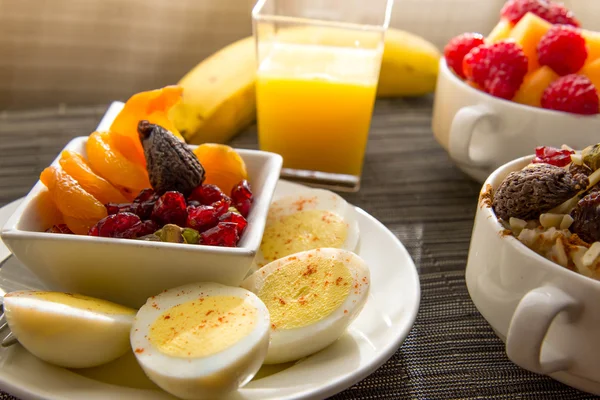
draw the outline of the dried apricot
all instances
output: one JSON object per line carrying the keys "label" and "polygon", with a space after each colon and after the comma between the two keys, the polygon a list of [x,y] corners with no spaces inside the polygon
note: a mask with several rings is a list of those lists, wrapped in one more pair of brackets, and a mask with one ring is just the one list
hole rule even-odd
{"label": "dried apricot", "polygon": [[146,162],[143,149],[138,137],[137,127],[140,120],[147,120],[151,123],[159,125],[172,133],[183,142],[183,138],[179,133],[174,124],[169,120],[168,115],[169,110],[180,100],[183,88],[179,86],[168,86],[161,89],[137,93],[128,100],[121,111],[115,119],[110,127],[109,131],[115,134],[115,138],[114,142],[115,146],[125,157],[131,161],[139,164],[145,166]]}
{"label": "dried apricot", "polygon": [[205,179],[204,184],[213,184],[219,187],[224,193],[229,194],[234,186],[243,180],[247,179],[247,173],[246,166],[242,158],[234,149],[229,146],[220,144],[207,143],[199,146],[193,152],[198,158],[205,170]]}
{"label": "dried apricot", "polygon": [[114,147],[112,140],[112,133],[106,132],[94,132],[89,136],[86,147],[89,163],[94,171],[115,186],[119,188],[126,188],[129,193],[137,193],[143,189],[151,187],[146,169],[142,166],[129,160]]}
{"label": "dried apricot", "polygon": [[72,217],[65,216],[64,220],[69,229],[76,234],[81,235],[87,235],[90,229],[95,225],[97,221],[93,220],[85,219],[80,219]]}
{"label": "dried apricot", "polygon": [[107,215],[106,207],[93,196],[82,188],[70,175],[58,168],[52,166],[45,169],[41,174],[40,179],[47,187],[54,203],[63,215],[80,219],[98,220]]}
{"label": "dried apricot", "polygon": [[39,217],[38,217],[42,229],[46,229],[51,227],[54,225],[59,225],[64,223],[64,219],[62,214],[55,204],[48,189],[42,189],[35,199],[35,209]]}
{"label": "dried apricot", "polygon": [[94,172],[90,167],[85,159],[79,154],[65,149],[61,154],[59,162],[64,171],[76,180],[82,187],[86,191],[91,194],[103,204],[110,203],[124,203],[130,201],[121,192],[106,180]]}

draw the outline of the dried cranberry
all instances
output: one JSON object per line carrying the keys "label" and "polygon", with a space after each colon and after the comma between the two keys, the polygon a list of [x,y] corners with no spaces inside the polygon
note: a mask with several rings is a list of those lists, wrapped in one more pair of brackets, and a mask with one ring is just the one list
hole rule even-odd
{"label": "dried cranberry", "polygon": [[154,189],[149,188],[141,190],[133,202],[136,203],[140,203],[150,201],[154,202],[159,197],[155,195]]}
{"label": "dried cranberry", "polygon": [[231,192],[231,197],[234,203],[240,203],[245,200],[249,200],[251,204],[253,200],[253,195],[248,180],[243,180],[234,186]]}
{"label": "dried cranberry", "polygon": [[145,220],[147,221],[142,221],[128,229],[128,230],[122,233],[120,237],[133,239],[152,234],[160,229],[157,223],[151,220]]}
{"label": "dried cranberry", "polygon": [[201,243],[205,245],[227,247],[235,247],[239,239],[237,231],[237,224],[226,222],[219,222],[218,225],[200,234],[201,239]]}
{"label": "dried cranberry", "polygon": [[184,197],[180,192],[170,191],[162,195],[156,202],[151,215],[151,219],[160,224],[158,225],[173,224],[180,226],[185,226],[187,218],[186,202]]}
{"label": "dried cranberry", "polygon": [[54,225],[50,228],[46,230],[46,232],[51,233],[74,234],[66,224],[57,224],[59,225]]}
{"label": "dried cranberry", "polygon": [[199,201],[193,200],[188,200],[188,203],[187,201],[188,206],[191,206],[196,207],[201,206],[201,203]]}
{"label": "dried cranberry", "polygon": [[115,238],[124,237],[123,234],[140,222],[140,218],[136,215],[132,213],[125,212],[106,216],[100,220],[95,226],[90,229],[89,235],[104,237],[111,237]]}
{"label": "dried cranberry", "polygon": [[243,200],[243,201],[235,203],[234,206],[240,213],[244,218],[247,218],[250,211],[251,205],[252,204],[251,200]]}
{"label": "dried cranberry", "polygon": [[231,205],[231,201],[228,196],[224,196],[224,198],[216,202],[211,205],[216,211],[217,216],[220,216],[226,213]]}
{"label": "dried cranberry", "polygon": [[201,232],[216,226],[219,221],[218,216],[214,207],[202,205],[197,207],[189,206],[188,209],[187,226],[191,228],[195,229]]}
{"label": "dried cranberry", "polygon": [[568,150],[564,150],[546,146],[540,146],[535,149],[535,154],[536,156],[532,163],[545,163],[560,167],[563,167],[571,163],[571,155],[575,152]]}
{"label": "dried cranberry", "polygon": [[224,222],[228,222],[235,223],[237,228],[238,235],[241,237],[247,225],[247,221],[242,215],[235,213],[232,212],[228,212],[219,217],[219,221]]}
{"label": "dried cranberry", "polygon": [[224,197],[224,194],[217,185],[208,184],[206,185],[201,185],[195,188],[188,198],[188,200],[192,200],[199,201],[203,205],[209,205],[220,200]]}
{"label": "dried cranberry", "polygon": [[114,203],[109,203],[105,205],[108,214],[111,215],[116,214],[122,212],[132,212],[132,204],[130,203],[122,203],[118,204]]}

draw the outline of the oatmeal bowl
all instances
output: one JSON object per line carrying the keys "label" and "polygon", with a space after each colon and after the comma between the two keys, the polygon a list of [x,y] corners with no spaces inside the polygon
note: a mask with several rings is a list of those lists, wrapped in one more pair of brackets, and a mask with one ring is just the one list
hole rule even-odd
{"label": "oatmeal bowl", "polygon": [[560,148],[538,147],[535,155],[519,158],[500,167],[489,176],[482,187],[475,219],[466,271],[466,280],[469,293],[475,305],[497,334],[506,344],[507,355],[517,365],[534,372],[547,375],[569,385],[588,392],[600,394],[600,347],[596,344],[600,333],[600,315],[595,308],[600,299],[600,145],[593,145],[579,152],[566,147]]}

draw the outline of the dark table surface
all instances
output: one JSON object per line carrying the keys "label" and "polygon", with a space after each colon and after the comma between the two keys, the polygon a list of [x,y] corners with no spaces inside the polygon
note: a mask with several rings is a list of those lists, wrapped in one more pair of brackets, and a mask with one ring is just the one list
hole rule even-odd
{"label": "dark table surface", "polygon": [[[594,397],[570,388],[549,378],[528,372],[516,366],[506,358],[503,344],[478,312],[468,295],[464,275],[471,232],[480,185],[471,180],[454,166],[445,152],[434,140],[431,130],[431,98],[409,100],[381,100],[376,104],[360,192],[343,196],[381,221],[402,241],[412,256],[420,275],[422,296],[420,310],[412,331],[394,356],[370,377],[332,398],[338,400],[358,399],[362,400],[397,399],[585,399]],[[93,131],[108,105],[101,105],[93,107],[61,107],[49,109],[0,113],[0,206],[25,195],[37,180],[41,170],[49,164],[72,137],[86,135]],[[233,146],[245,148],[257,148],[256,129],[252,126],[234,140]],[[0,400],[15,398],[0,394]]]}

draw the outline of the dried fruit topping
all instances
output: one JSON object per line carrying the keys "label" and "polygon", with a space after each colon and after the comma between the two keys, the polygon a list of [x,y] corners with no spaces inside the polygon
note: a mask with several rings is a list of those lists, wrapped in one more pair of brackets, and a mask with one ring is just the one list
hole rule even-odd
{"label": "dried fruit topping", "polygon": [[116,214],[122,212],[132,212],[131,209],[132,204],[130,203],[125,203],[117,204],[113,203],[109,203],[105,205],[108,215],[111,215]]}
{"label": "dried fruit topping", "polygon": [[46,232],[51,233],[71,234],[73,234],[73,233],[68,227],[66,224],[57,224],[59,225],[54,225],[50,228],[46,230]]}
{"label": "dried fruit topping", "polygon": [[528,60],[522,48],[517,43],[506,41],[504,42],[498,42],[473,48],[465,57],[463,63],[463,70],[466,77],[491,95],[505,99],[512,99],[521,85],[528,70]]}
{"label": "dried fruit topping", "polygon": [[147,121],[140,121],[138,127],[139,136],[143,146],[151,185],[157,193],[161,194],[168,191],[177,191],[187,196],[198,186],[204,182],[204,169],[193,152],[182,142],[165,129],[158,125],[151,124]]}
{"label": "dried fruit topping", "polygon": [[130,229],[141,222],[139,217],[135,214],[124,212],[126,213],[121,213],[110,215],[102,219],[90,229],[89,235],[94,236],[118,238],[131,238],[131,233]]}
{"label": "dried fruit topping", "polygon": [[541,103],[543,108],[585,115],[591,115],[600,113],[600,103],[597,90],[591,81],[586,76],[575,74],[571,74],[562,77],[550,84],[545,90],[542,96]]}
{"label": "dried fruit topping", "polygon": [[589,177],[593,171],[588,167],[585,165],[580,165],[573,163],[572,162],[569,166],[569,171],[576,179],[580,180],[584,178],[585,177]]}
{"label": "dried fruit topping", "polygon": [[563,167],[571,163],[571,154],[574,154],[574,151],[568,150],[558,149],[553,147],[545,146],[540,146],[535,149],[536,158],[531,162],[536,163],[544,163],[554,165],[559,167]]}
{"label": "dried fruit topping", "polygon": [[501,16],[515,25],[526,13],[530,12],[542,18],[545,18],[549,10],[549,3],[545,0],[510,0],[506,2],[501,11]]}
{"label": "dried fruit topping", "polygon": [[533,164],[519,171],[511,172],[504,180],[498,188],[493,198],[493,208],[498,218],[508,221],[512,217],[528,220],[538,218],[540,214],[544,213],[561,204],[575,195],[589,184],[588,178],[580,175],[574,176],[563,168],[546,163],[541,164]]}
{"label": "dried fruit topping", "polygon": [[197,147],[194,152],[200,162],[206,170],[205,184],[216,184],[224,193],[229,193],[234,185],[240,181],[247,178],[247,172],[245,163],[241,157],[234,149],[227,145],[211,143],[206,143]]}
{"label": "dried fruit topping", "polygon": [[159,237],[161,241],[165,242],[176,243],[183,243],[185,242],[183,237],[181,228],[179,226],[172,224],[167,224],[162,228],[154,233]]}
{"label": "dried fruit topping", "polygon": [[530,12],[547,21],[553,24],[563,24],[576,26],[580,26],[579,22],[575,17],[573,13],[566,8],[563,4],[557,3],[553,3],[547,0],[510,0],[505,3],[500,15],[515,25],[526,13]]}
{"label": "dried fruit topping", "polygon": [[484,38],[481,34],[473,33],[466,33],[455,37],[448,42],[444,49],[444,54],[447,64],[456,74],[462,78],[466,78],[463,71],[463,58],[474,48],[484,44],[485,42]]}
{"label": "dried fruit topping", "polygon": [[202,205],[197,207],[189,206],[188,209],[187,226],[202,232],[215,226],[216,226],[219,221],[217,213],[214,207]]}
{"label": "dried fruit topping", "polygon": [[555,72],[562,76],[578,72],[583,66],[587,58],[588,54],[585,40],[581,33],[580,29],[572,26],[564,25],[556,25],[551,27],[545,35],[541,39],[537,47],[537,51],[539,63],[543,66],[547,65]]}
{"label": "dried fruit topping", "polygon": [[241,215],[237,213],[233,212],[227,212],[219,217],[219,221],[224,222],[230,222],[236,224],[238,236],[241,237],[247,225],[247,220]]}
{"label": "dried fruit topping", "polygon": [[253,196],[251,188],[247,180],[244,180],[240,182],[232,189],[231,194],[232,201],[234,206],[243,217],[247,219],[253,200]]}
{"label": "dried fruit topping", "polygon": [[155,203],[151,216],[152,220],[153,220],[161,225],[168,224],[173,224],[181,226],[185,225],[187,218],[187,207],[185,199],[181,193],[174,191],[170,191],[163,194]]}
{"label": "dried fruit topping", "polygon": [[225,195],[218,186],[210,184],[204,184],[195,188],[188,198],[188,200],[193,200],[198,202],[203,205],[210,205],[222,199]]}
{"label": "dried fruit topping", "polygon": [[149,188],[147,188],[140,191],[133,201],[135,203],[151,202],[155,202],[156,201],[158,197],[155,193],[153,189]]}
{"label": "dried fruit topping", "polygon": [[226,247],[235,247],[239,240],[237,224],[226,222],[219,222],[218,225],[200,234],[202,244]]}
{"label": "dried fruit topping", "polygon": [[587,147],[583,149],[581,153],[584,164],[592,170],[590,171],[596,171],[600,166],[600,144],[596,144]]}
{"label": "dried fruit topping", "polygon": [[143,221],[131,228],[130,237],[132,238],[136,238],[152,234],[161,227],[155,222],[151,220],[147,220]]}
{"label": "dried fruit topping", "polygon": [[229,197],[225,196],[224,198],[212,204],[212,207],[214,207],[217,216],[220,216],[226,213],[231,205],[231,200]]}
{"label": "dried fruit topping", "polygon": [[161,240],[157,235],[153,234],[150,234],[136,238],[139,240],[149,241],[153,241],[160,242]]}
{"label": "dried fruit topping", "polygon": [[571,214],[574,221],[570,227],[570,230],[575,233],[581,238],[589,243],[600,241],[600,192],[594,192],[587,195],[579,201],[577,205],[573,210]]}
{"label": "dried fruit topping", "polygon": [[246,218],[248,217],[250,211],[251,205],[252,204],[250,200],[244,200],[241,202],[239,202],[235,204],[236,209],[238,210],[240,214]]}

